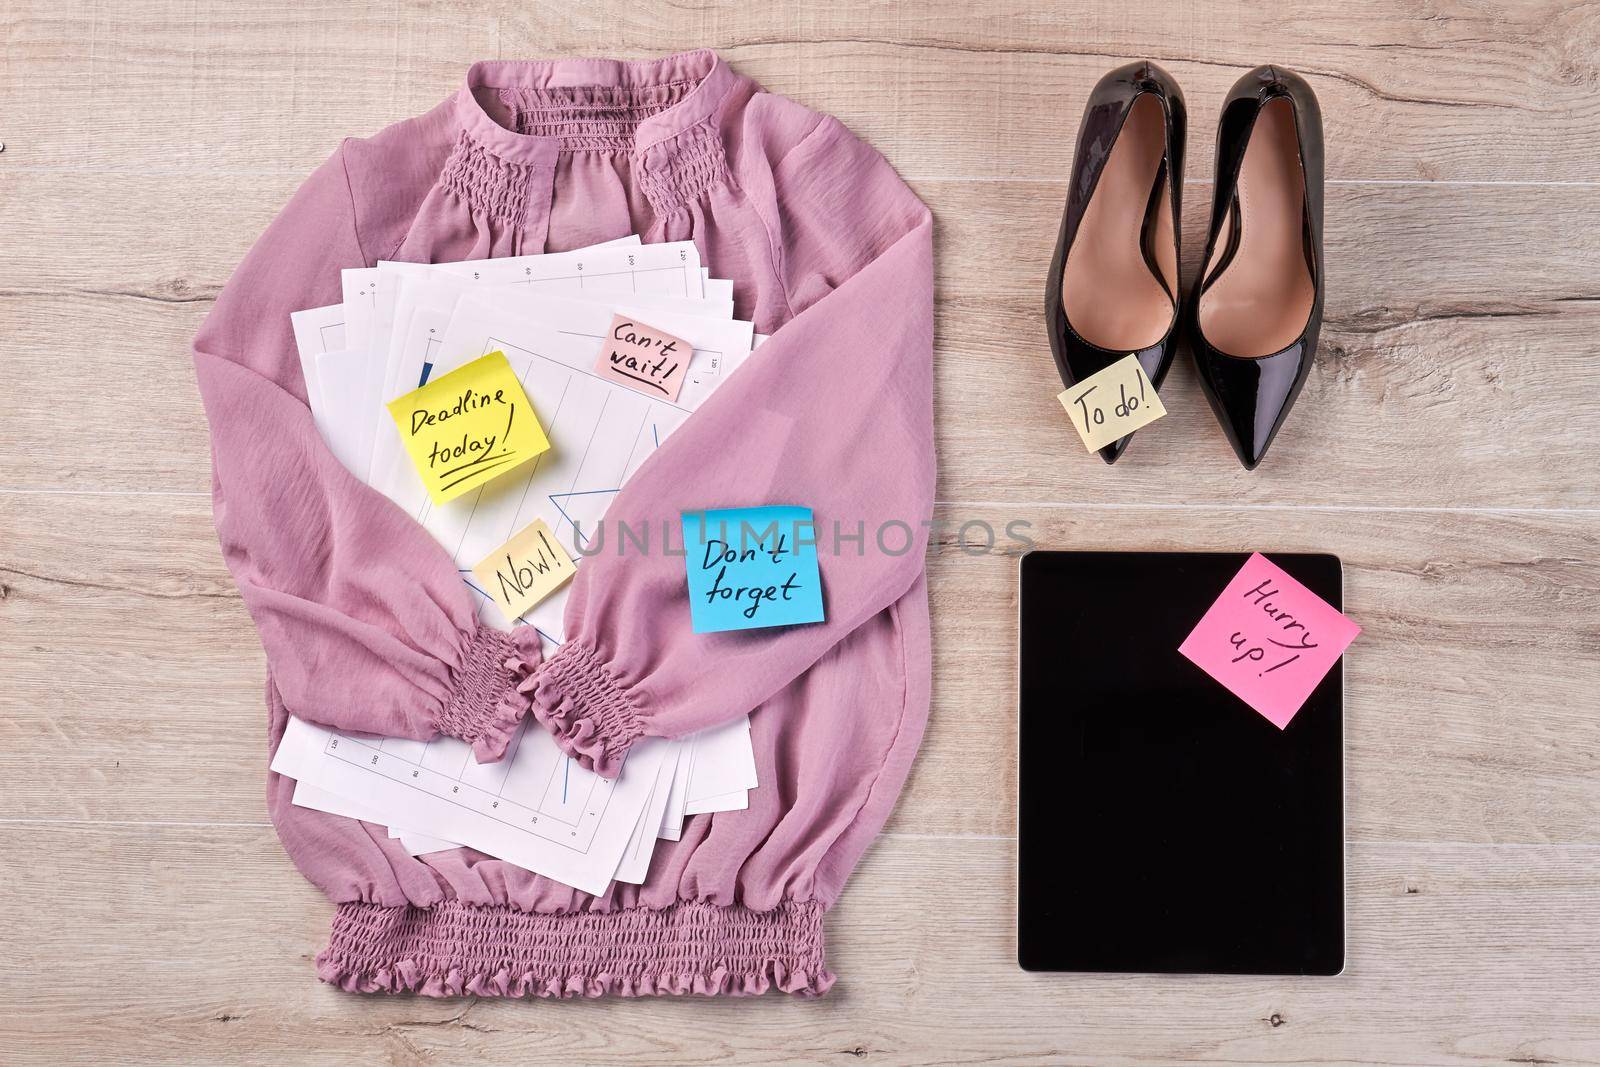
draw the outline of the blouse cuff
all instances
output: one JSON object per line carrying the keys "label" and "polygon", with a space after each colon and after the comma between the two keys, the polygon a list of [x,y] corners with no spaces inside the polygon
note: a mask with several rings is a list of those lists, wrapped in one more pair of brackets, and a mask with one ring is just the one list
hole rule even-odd
{"label": "blouse cuff", "polygon": [[533,714],[551,733],[559,747],[586,768],[605,778],[617,778],[630,744],[644,733],[640,710],[630,694],[620,685],[592,649],[575,641],[567,641],[529,682],[522,684],[523,691],[531,691]]}
{"label": "blouse cuff", "polygon": [[519,626],[509,633],[481,625],[469,640],[455,676],[455,689],[434,724],[440,732],[468,741],[478,762],[487,763],[503,759],[510,740],[529,705],[523,689],[541,661],[540,637],[533,626]]}

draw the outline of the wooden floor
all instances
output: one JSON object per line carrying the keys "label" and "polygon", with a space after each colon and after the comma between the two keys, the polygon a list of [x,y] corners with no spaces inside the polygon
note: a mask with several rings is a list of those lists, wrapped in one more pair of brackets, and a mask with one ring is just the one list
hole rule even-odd
{"label": "wooden floor", "polygon": [[[0,7],[0,408],[0,1063],[841,1063],[1600,1063],[1600,11],[1593,3],[1348,0],[1272,5],[1206,0],[1152,6],[1025,0],[748,4],[404,0],[363,8],[266,0],[9,0]],[[901,804],[828,922],[837,988],[824,1000],[529,1002],[350,997],[316,982],[311,964],[333,911],[281,851],[264,813],[264,659],[210,528],[208,439],[186,345],[232,267],[309,170],[346,134],[367,134],[443,99],[475,58],[658,53],[707,43],[774,90],[836,114],[889,156],[939,218],[938,405],[944,518],[1030,521],[1040,545],[1080,548],[1331,550],[1347,561],[1348,609],[1365,629],[1348,663],[1349,968],[1336,980],[1034,976],[1014,966],[1015,558],[932,549],[937,684],[926,744]],[[1040,296],[1085,93],[1112,64],[1154,57],[1182,81],[1190,104],[1189,259],[1204,221],[1218,101],[1244,68],[1274,60],[1304,72],[1322,99],[1328,134],[1327,324],[1316,368],[1284,435],[1254,475],[1238,468],[1183,362],[1163,393],[1169,412],[1111,469],[1085,453],[1065,422],[1041,325]]]}

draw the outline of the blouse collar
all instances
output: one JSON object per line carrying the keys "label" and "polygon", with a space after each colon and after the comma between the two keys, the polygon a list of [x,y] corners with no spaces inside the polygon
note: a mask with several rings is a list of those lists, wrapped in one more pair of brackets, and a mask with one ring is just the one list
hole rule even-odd
{"label": "blouse collar", "polygon": [[713,116],[737,77],[715,51],[703,49],[652,60],[567,59],[544,61],[482,61],[472,64],[455,103],[461,125],[474,140],[500,158],[515,162],[553,161],[567,139],[542,133],[520,133],[501,124],[487,112],[474,90],[523,90],[540,97],[581,97],[583,90],[592,90],[607,101],[613,119],[628,116],[630,108],[617,102],[648,97],[653,90],[670,93],[672,86],[693,85],[665,107],[640,107],[632,113],[638,122],[633,134],[633,151],[635,155]]}

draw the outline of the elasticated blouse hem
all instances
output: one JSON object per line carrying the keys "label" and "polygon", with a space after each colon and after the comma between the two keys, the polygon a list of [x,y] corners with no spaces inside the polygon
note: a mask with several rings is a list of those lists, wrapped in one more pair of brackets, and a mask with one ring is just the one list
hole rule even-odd
{"label": "elasticated blouse hem", "polygon": [[784,901],[768,912],[688,900],[663,909],[636,908],[602,913],[535,914],[503,906],[477,906],[449,900],[427,908],[350,902],[338,905],[329,947],[316,958],[320,979],[350,992],[409,992],[438,997],[469,995],[560,998],[665,995],[761,995],[773,988],[805,997],[826,993],[835,979],[824,963],[823,906],[817,901]]}
{"label": "elasticated blouse hem", "polygon": [[633,698],[617,680],[594,651],[580,642],[571,641],[561,646],[544,666],[520,685],[531,700],[531,711],[550,732],[560,748],[583,766],[606,778],[616,778],[630,744],[644,733],[640,712]]}

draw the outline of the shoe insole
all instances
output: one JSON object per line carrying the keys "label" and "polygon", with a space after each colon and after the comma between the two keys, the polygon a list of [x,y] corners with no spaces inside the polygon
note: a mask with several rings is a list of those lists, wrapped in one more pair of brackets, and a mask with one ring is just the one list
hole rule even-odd
{"label": "shoe insole", "polygon": [[[1155,345],[1166,335],[1174,318],[1177,271],[1168,173],[1161,168],[1165,151],[1164,117],[1159,99],[1148,93],[1137,96],[1114,143],[1077,230],[1062,273],[1062,308],[1073,331],[1093,345],[1116,351],[1136,351]],[[1154,273],[1145,253],[1146,222],[1154,194],[1159,198],[1149,236],[1154,260],[1166,281]],[[1154,190],[1159,177],[1162,189]]]}
{"label": "shoe insole", "polygon": [[1290,100],[1280,97],[1267,103],[1258,114],[1242,159],[1237,184],[1239,233],[1232,233],[1233,216],[1226,220],[1202,277],[1207,277],[1235,237],[1238,245],[1231,259],[1199,296],[1198,319],[1202,335],[1216,350],[1239,358],[1259,358],[1281,351],[1299,338],[1309,319],[1316,293],[1305,247],[1305,190],[1294,116]]}

